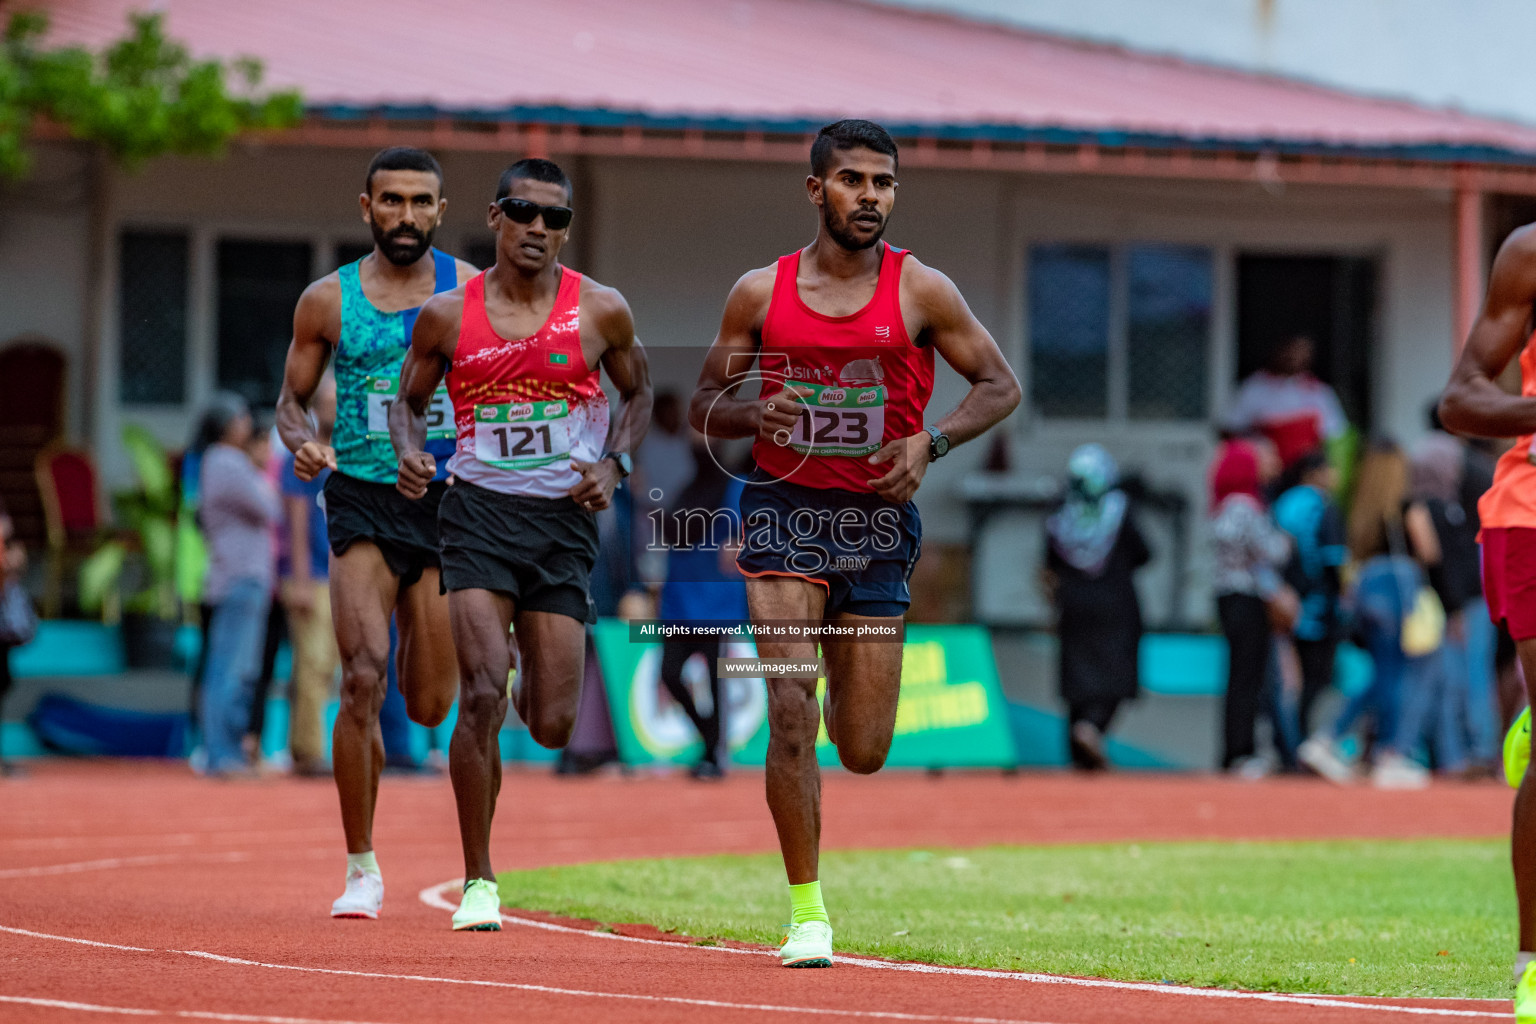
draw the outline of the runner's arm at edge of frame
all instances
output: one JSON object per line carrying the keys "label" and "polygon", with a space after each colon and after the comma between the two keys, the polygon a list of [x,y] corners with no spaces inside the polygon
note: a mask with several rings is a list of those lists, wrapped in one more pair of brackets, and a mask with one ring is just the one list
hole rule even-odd
{"label": "runner's arm at edge of frame", "polygon": [[1533,304],[1536,300],[1536,226],[1525,226],[1512,233],[1501,246],[1495,258],[1483,307],[1456,361],[1438,408],[1445,427],[1458,433],[1492,437],[1516,436],[1536,432],[1536,399],[1507,394],[1496,381],[1530,336]]}

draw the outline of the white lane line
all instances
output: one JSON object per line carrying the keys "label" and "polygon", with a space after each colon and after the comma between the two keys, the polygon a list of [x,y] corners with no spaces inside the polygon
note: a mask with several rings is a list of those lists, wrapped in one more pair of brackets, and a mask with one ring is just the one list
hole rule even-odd
{"label": "white lane line", "polygon": [[83,833],[73,835],[44,837],[32,836],[0,840],[0,848],[15,849],[58,849],[76,847],[85,844],[120,847],[130,845],[149,845],[179,847],[193,845],[211,845],[227,842],[260,842],[274,844],[286,844],[305,839],[330,839],[335,835],[332,828],[309,827],[300,829],[234,830],[217,831],[137,834],[112,836]]}
{"label": "white lane line", "polygon": [[160,865],[185,862],[222,863],[240,862],[252,859],[252,854],[245,852],[231,852],[219,854],[153,854],[75,862],[70,863],[0,870],[0,879],[47,876],[140,866]]}
{"label": "white lane line", "polygon": [[[646,994],[572,989],[526,983],[342,970],[263,962],[225,956],[204,951],[146,949],[36,932],[0,925],[0,930],[33,937],[129,951],[178,954],[225,964],[326,975],[517,990],[569,997],[672,1004],[719,1009],[798,1014],[850,1018],[950,1024],[1045,1024],[1038,1021],[946,1015],[913,1014],[888,1011],[843,1010],[826,1008],[744,1003]],[[224,1016],[208,1018],[244,1021],[297,1022],[294,1018]],[[129,1011],[136,1014],[152,1014],[162,1011]]]}
{"label": "white lane line", "polygon": [[141,952],[157,952],[150,948],[114,944],[84,939],[37,932],[19,928],[0,925],[0,931],[29,937],[59,941],[104,948]]}
{"label": "white lane line", "polygon": [[[851,966],[911,973],[976,977],[1088,988],[1099,988],[1218,999],[1233,999],[1433,1016],[1507,1019],[1511,1014],[1502,1012],[1426,1007],[1415,1007],[1353,1001],[1347,996],[1268,993],[1083,978],[1024,972],[947,967],[840,956],[834,956],[834,962]],[[774,950],[721,946],[701,946],[578,928],[502,914],[502,920],[509,924],[589,937],[683,949],[776,957]],[[453,911],[457,907],[443,896],[443,890],[462,887],[462,878],[423,889],[418,895],[422,902],[433,908]],[[1475,999],[1457,1000],[1467,1002],[1485,1002],[1509,1005],[1507,1000]]]}
{"label": "white lane line", "polygon": [[915,1022],[942,1022],[946,1024],[1045,1024],[1038,1021],[945,1015],[916,1014],[890,1011],[853,1010],[768,1004],[739,1003],[717,1000],[635,993],[609,992],[563,988],[536,984],[343,970],[268,963],[223,956],[201,951],[171,951],[233,965],[351,977],[511,989],[553,995],[659,1003],[722,1009]]}
{"label": "white lane line", "polygon": [[53,999],[0,995],[0,1002],[66,1010],[130,1016],[175,1017],[190,1019],[237,1022],[247,1022],[251,1024],[368,1024],[368,1022],[312,1019],[280,1016],[236,1014],[210,1011],[178,1010],[161,1010],[110,1006]]}

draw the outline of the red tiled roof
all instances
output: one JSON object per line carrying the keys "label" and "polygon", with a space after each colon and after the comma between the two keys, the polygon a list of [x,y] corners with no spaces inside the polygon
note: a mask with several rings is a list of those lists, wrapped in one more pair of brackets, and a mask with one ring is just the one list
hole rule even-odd
{"label": "red tiled roof", "polygon": [[799,131],[841,116],[868,116],[905,135],[1159,145],[1174,142],[1253,148],[1387,152],[1420,158],[1536,162],[1536,128],[1159,57],[978,22],[844,0],[305,0],[48,0],[56,39],[99,44],[121,33],[129,9],[164,10],[172,33],[199,55],[253,55],[265,61],[268,84],[299,87],[315,112],[343,117],[381,109],[386,116],[437,114],[585,124],[626,124]]}

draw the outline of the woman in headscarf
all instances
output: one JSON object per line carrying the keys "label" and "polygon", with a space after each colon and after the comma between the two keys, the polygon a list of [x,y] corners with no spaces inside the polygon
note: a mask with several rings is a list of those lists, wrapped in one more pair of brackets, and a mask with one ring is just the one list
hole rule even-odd
{"label": "woman in headscarf", "polygon": [[1150,551],[1135,524],[1127,494],[1119,488],[1117,463],[1100,445],[1090,443],[1075,450],[1070,458],[1063,505],[1046,521],[1045,583],[1058,612],[1060,694],[1068,707],[1068,741],[1073,765],[1088,771],[1108,767],[1103,739],[1121,702],[1138,694],[1138,649],[1144,626],[1133,581],[1134,571],[1150,561]]}
{"label": "woman in headscarf", "polygon": [[1215,564],[1214,585],[1221,628],[1228,645],[1229,665],[1223,713],[1224,729],[1221,769],[1245,772],[1256,756],[1255,727],[1273,654],[1273,616],[1286,605],[1288,592],[1279,572],[1290,552],[1289,538],[1271,522],[1261,495],[1264,484],[1260,451],[1247,441],[1233,439],[1219,449],[1211,471],[1211,527]]}
{"label": "woman in headscarf", "polygon": [[[1427,703],[1423,738],[1432,741],[1437,769],[1449,775],[1483,775],[1492,768],[1497,754],[1498,723],[1487,659],[1473,653],[1474,634],[1469,619],[1481,612],[1481,558],[1477,539],[1479,522],[1462,503],[1465,455],[1459,440],[1445,433],[1433,433],[1420,440],[1410,452],[1410,504],[1404,515],[1410,540],[1433,533],[1435,544],[1413,545],[1425,548],[1427,577],[1439,597],[1447,618],[1440,662],[1429,675],[1433,685],[1418,696]],[[1486,678],[1473,681],[1474,666],[1480,667]]]}

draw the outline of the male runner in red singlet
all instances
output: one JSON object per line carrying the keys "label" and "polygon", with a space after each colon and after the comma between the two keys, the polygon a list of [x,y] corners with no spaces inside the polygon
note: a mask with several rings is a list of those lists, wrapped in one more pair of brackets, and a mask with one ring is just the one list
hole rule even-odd
{"label": "male runner in red singlet", "polygon": [[[1463,434],[1520,439],[1498,462],[1493,485],[1479,502],[1485,595],[1493,622],[1505,624],[1516,644],[1528,691],[1536,680],[1536,464],[1532,444],[1536,428],[1536,336],[1532,335],[1536,295],[1536,226],[1527,225],[1511,234],[1496,255],[1485,304],[1457,361],[1438,410],[1446,428]],[[1506,771],[1512,784],[1518,784],[1513,813],[1512,856],[1519,920],[1519,949],[1515,964],[1516,991],[1515,1011],[1518,1024],[1536,1024],[1536,782],[1523,766],[1529,758],[1529,718],[1523,715],[1505,745]],[[1510,361],[1518,355],[1523,389],[1518,397],[1504,392],[1496,382]]]}
{"label": "male runner in red singlet", "polygon": [[[323,493],[332,558],[330,584],[332,614],[342,666],[341,702],[333,737],[333,761],[348,857],[345,892],[331,907],[335,918],[377,918],[384,888],[372,841],[372,826],[384,753],[379,717],[386,690],[391,614],[398,624],[398,676],[410,718],[429,727],[444,720],[456,688],[447,605],[439,591],[436,516],[429,503],[406,501],[395,489],[395,460],[385,416],[419,308],[433,293],[451,289],[474,275],[476,268],[432,247],[432,238],[446,208],[441,168],[431,154],[411,147],[392,147],[377,153],[369,167],[359,204],[376,242],[373,253],[310,284],[298,302],[277,412],[278,427],[286,445],[295,453],[294,472],[308,482],[329,470]],[[334,365],[338,395],[334,432],[328,445],[319,441],[309,407],[328,362]],[[432,489],[436,499],[445,485],[439,481]]]}
{"label": "male runner in red singlet", "polygon": [[[461,682],[458,717],[449,752],[465,860],[465,893],[452,922],[455,930],[500,930],[499,900],[489,852],[489,832],[502,777],[498,735],[506,713],[511,662],[507,631],[515,623],[519,673],[512,696],[534,739],[545,747],[560,748],[570,740],[582,681],[587,623],[594,621],[588,586],[600,543],[594,513],[606,507],[648,425],[651,397],[647,363],[623,296],[557,262],[572,216],[570,183],[559,167],[547,160],[525,158],[503,172],[488,221],[497,238],[496,265],[459,288],[432,299],[421,313],[402,372],[401,398],[390,413],[390,429],[399,458],[398,487],[408,498],[421,498],[438,467],[424,447],[428,402],[446,373],[457,429],[457,448],[448,465],[455,479],[439,505],[443,584],[447,591]],[[612,432],[598,366],[605,369],[621,397]]]}
{"label": "male runner in red singlet", "polygon": [[[900,629],[910,598],[907,582],[920,552],[921,527],[913,497],[930,462],[1003,420],[1020,402],[1019,384],[997,346],[948,278],[881,240],[896,195],[897,147],[880,125],[846,119],[823,128],[812,146],[807,191],[820,216],[817,237],[808,247],[743,276],[733,288],[689,410],[692,426],[713,438],[754,437],[755,470],[740,499],[745,541],[737,562],[746,575],[751,618]],[[831,930],[819,887],[820,777],[814,749],[821,717],[814,678],[768,678],[770,737],[766,770],[767,793],[790,883],[792,923],[780,952],[786,967],[831,966]],[[901,644],[824,639],[827,733],[848,769],[865,775],[882,767],[894,732],[902,659]],[[935,351],[972,384],[957,409],[925,427],[924,411],[932,391]],[[815,640],[779,641],[758,637],[758,651],[764,658],[815,660]],[[748,380],[761,380],[761,394],[750,401],[733,395]]]}

